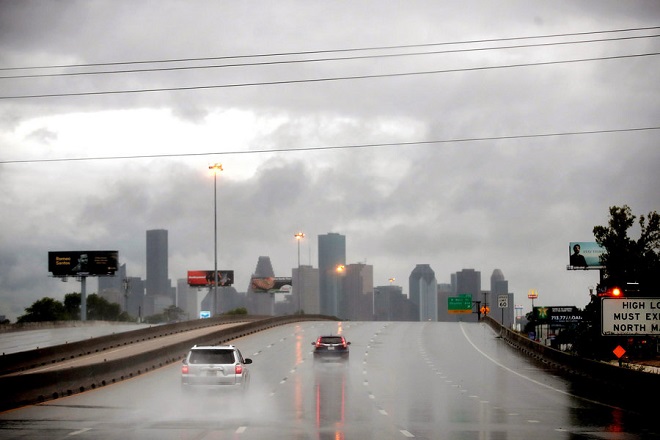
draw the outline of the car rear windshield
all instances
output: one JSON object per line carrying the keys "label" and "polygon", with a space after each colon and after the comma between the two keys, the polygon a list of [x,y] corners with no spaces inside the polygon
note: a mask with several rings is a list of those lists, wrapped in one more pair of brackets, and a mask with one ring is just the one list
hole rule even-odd
{"label": "car rear windshield", "polygon": [[190,355],[189,359],[189,363],[194,364],[234,364],[234,354],[233,350],[205,350],[201,349],[199,350],[193,350]]}
{"label": "car rear windshield", "polygon": [[329,344],[341,344],[344,342],[343,341],[342,337],[322,337],[321,340],[322,343]]}

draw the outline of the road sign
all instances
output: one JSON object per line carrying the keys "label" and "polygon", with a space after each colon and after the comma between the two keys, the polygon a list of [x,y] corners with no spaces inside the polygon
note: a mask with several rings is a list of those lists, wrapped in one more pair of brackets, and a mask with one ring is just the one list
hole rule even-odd
{"label": "road sign", "polygon": [[625,297],[621,298],[609,297],[602,297],[601,331],[602,335],[660,335],[660,298],[633,298]]}
{"label": "road sign", "polygon": [[452,314],[467,313],[472,313],[472,296],[468,294],[463,294],[458,296],[452,297],[448,297],[448,313]]}
{"label": "road sign", "polygon": [[497,296],[498,303],[498,307],[501,308],[508,308],[508,295],[506,294],[501,294]]}

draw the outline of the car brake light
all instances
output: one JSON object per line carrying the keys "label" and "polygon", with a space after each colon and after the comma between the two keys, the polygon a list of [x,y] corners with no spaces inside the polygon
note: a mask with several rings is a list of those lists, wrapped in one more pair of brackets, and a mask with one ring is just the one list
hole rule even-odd
{"label": "car brake light", "polygon": [[235,374],[242,374],[243,370],[243,366],[239,364],[238,363],[235,367]]}
{"label": "car brake light", "polygon": [[182,374],[187,374],[189,373],[189,369],[188,365],[183,365],[182,368]]}
{"label": "car brake light", "polygon": [[318,338],[316,342],[316,347],[320,347],[321,345],[321,338]]}
{"label": "car brake light", "polygon": [[346,340],[342,337],[342,344],[345,349],[347,346]]}

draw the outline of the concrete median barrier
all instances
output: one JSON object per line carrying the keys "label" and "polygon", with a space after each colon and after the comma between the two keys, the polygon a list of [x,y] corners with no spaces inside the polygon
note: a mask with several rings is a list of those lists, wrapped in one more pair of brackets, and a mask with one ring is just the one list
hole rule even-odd
{"label": "concrete median barrier", "polygon": [[[23,370],[0,376],[0,411],[50,400],[94,389],[134,377],[182,360],[192,345],[217,345],[227,343],[234,339],[281,325],[302,321],[334,319],[326,316],[316,315],[292,315],[292,316],[252,319],[246,322],[187,340],[147,350],[143,352],[118,359],[65,368],[52,368],[47,371],[37,372]],[[127,340],[124,336],[114,335],[119,340]],[[157,338],[155,334],[151,336],[142,336]],[[12,369],[9,365],[6,369]]]}

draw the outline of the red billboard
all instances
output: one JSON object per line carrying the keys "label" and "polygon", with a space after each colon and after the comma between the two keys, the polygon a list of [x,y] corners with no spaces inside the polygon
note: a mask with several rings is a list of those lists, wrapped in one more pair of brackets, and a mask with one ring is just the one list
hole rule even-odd
{"label": "red billboard", "polygon": [[[215,284],[214,270],[196,270],[192,271],[188,271],[187,279],[188,281],[188,285],[192,287],[207,287],[216,285]],[[229,286],[233,285],[234,279],[234,270],[218,270],[217,272],[218,286]]]}
{"label": "red billboard", "polygon": [[118,266],[118,251],[110,251],[104,250],[102,251],[54,251],[48,253],[48,270],[55,277],[82,276],[111,276],[115,274]]}

